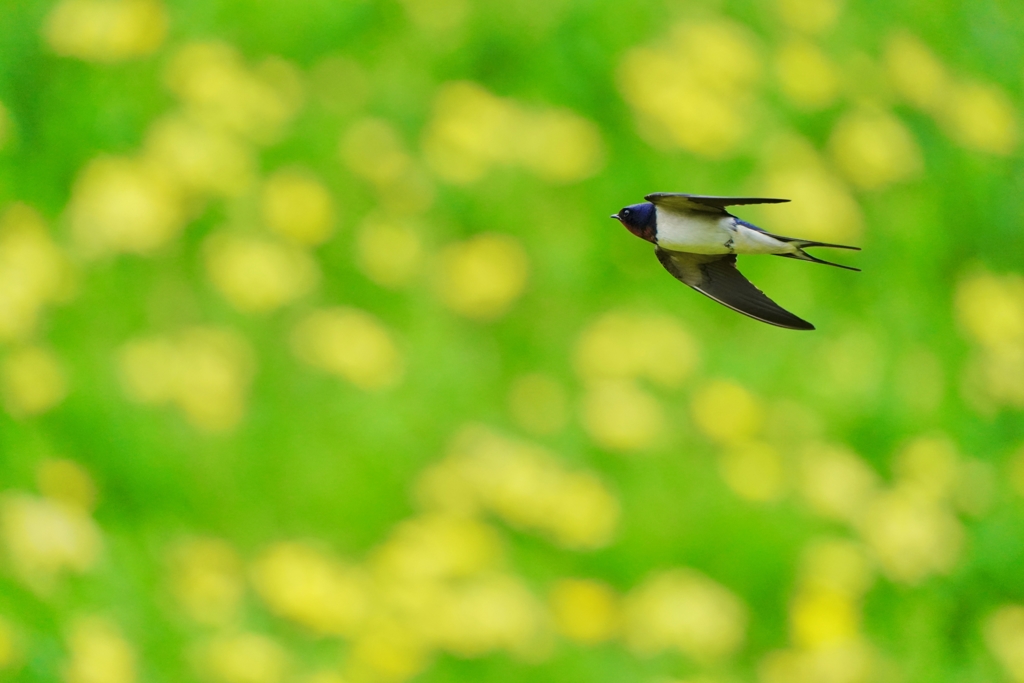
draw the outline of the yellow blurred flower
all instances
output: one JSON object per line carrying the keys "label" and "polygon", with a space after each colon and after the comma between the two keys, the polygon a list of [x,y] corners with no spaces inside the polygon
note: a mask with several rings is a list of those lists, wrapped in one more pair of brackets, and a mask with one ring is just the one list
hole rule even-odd
{"label": "yellow blurred flower", "polygon": [[870,683],[877,680],[877,657],[871,648],[861,639],[838,642],[807,650],[793,650],[772,652],[762,660],[759,670],[760,683]]}
{"label": "yellow blurred flower", "polygon": [[980,517],[988,513],[994,504],[997,484],[997,475],[995,467],[989,463],[974,459],[961,461],[958,468],[958,474],[952,494],[952,502],[956,509],[963,514],[975,517]]}
{"label": "yellow blurred flower", "polygon": [[68,506],[58,502],[19,493],[7,493],[0,500],[0,530],[10,561],[19,577],[35,589],[46,591],[57,574],[65,569],[80,573],[89,570],[97,563],[102,547],[100,530],[92,519],[80,508]]}
{"label": "yellow blurred flower", "polygon": [[90,257],[122,252],[144,254],[151,253],[175,238],[185,224],[184,208],[178,187],[165,171],[136,159],[103,156],[93,160],[79,174],[74,184],[67,212],[73,238],[83,253]]}
{"label": "yellow blurred flower", "polygon": [[441,251],[435,271],[435,288],[443,304],[457,313],[476,320],[493,320],[503,315],[523,293],[527,285],[529,270],[528,257],[520,242],[512,236],[494,233],[486,233],[447,246]]}
{"label": "yellow blurred flower", "polygon": [[781,232],[824,241],[849,242],[860,236],[863,228],[863,218],[859,207],[842,180],[829,170],[808,141],[793,135],[782,135],[769,140],[762,153],[764,170],[754,192],[759,196],[790,198],[792,202],[771,207],[770,224],[786,226]]}
{"label": "yellow blurred flower", "polygon": [[213,538],[188,538],[175,543],[168,554],[169,580],[171,592],[184,612],[192,619],[204,625],[225,626],[232,624],[238,617],[244,593],[244,583],[241,559],[233,547],[225,541]]}
{"label": "yellow blurred flower", "polygon": [[159,0],[62,0],[50,11],[43,28],[43,35],[52,50],[60,55],[95,62],[110,63],[146,56],[156,51],[164,41],[168,26],[167,10]]}
{"label": "yellow blurred flower", "polygon": [[13,626],[5,619],[0,616],[0,671],[12,668],[20,662],[22,656],[21,651],[20,639]]}
{"label": "yellow blurred flower", "polygon": [[589,579],[563,579],[556,582],[552,587],[549,594],[549,602],[556,628],[560,634],[571,640],[584,645],[593,645],[607,641],[619,634],[620,626],[620,600],[612,588],[603,582]]}
{"label": "yellow blurred flower", "polygon": [[990,651],[1003,667],[1012,680],[1018,683],[1024,680],[1024,605],[1008,604],[999,608],[987,618],[984,624],[985,641]]}
{"label": "yellow blurred flower", "polygon": [[756,502],[768,502],[778,500],[785,492],[787,484],[785,466],[781,455],[777,449],[766,443],[755,441],[749,441],[728,447],[719,457],[719,469],[725,482],[734,493],[742,498]]}
{"label": "yellow blurred flower", "polygon": [[365,219],[359,228],[356,237],[357,266],[371,280],[379,285],[390,288],[400,288],[410,283],[422,266],[425,250],[421,234],[422,230],[408,220],[400,220],[378,215],[371,215]]}
{"label": "yellow blurred flower", "polygon": [[280,644],[268,637],[258,633],[238,633],[216,637],[205,644],[197,650],[196,665],[204,678],[220,683],[279,683],[284,680],[289,667],[289,656]]}
{"label": "yellow blurred flower", "polygon": [[961,476],[960,459],[956,446],[947,435],[940,434],[917,437],[906,444],[896,456],[894,466],[897,484],[931,501],[946,501],[951,497]]}
{"label": "yellow blurred flower", "polygon": [[403,373],[403,361],[402,356],[390,332],[372,315],[354,308],[337,307],[312,312],[297,324],[291,335],[292,350],[300,360],[323,371],[336,375],[367,391],[378,391],[392,387],[400,381]]}
{"label": "yellow blurred flower", "polygon": [[981,271],[962,279],[957,288],[955,302],[956,313],[961,325],[972,339],[983,346],[995,349],[1002,347],[1024,345],[1024,277],[1015,273],[1000,276]]}
{"label": "yellow blurred flower", "polygon": [[799,484],[800,492],[813,511],[822,516],[851,523],[859,518],[874,498],[878,488],[878,477],[874,470],[855,453],[847,447],[823,444],[811,444],[801,453]]}
{"label": "yellow blurred flower", "polygon": [[304,246],[315,246],[328,240],[334,231],[335,223],[335,206],[333,198],[325,186],[311,171],[298,167],[282,168],[270,175],[263,185],[261,192],[261,209],[264,221],[268,227],[280,236]]}
{"label": "yellow blurred flower", "polygon": [[800,590],[790,604],[790,616],[793,642],[800,647],[815,648],[853,640],[858,636],[860,623],[860,608],[859,601],[845,593],[816,588]]}
{"label": "yellow blurred flower", "polygon": [[115,623],[106,618],[97,616],[77,617],[70,626],[67,637],[67,643],[70,659],[64,668],[63,677],[66,683],[134,683],[137,678],[136,654]]}
{"label": "yellow blurred flower", "polygon": [[432,627],[432,639],[439,647],[461,657],[475,657],[500,649],[526,657],[534,653],[546,628],[545,615],[541,602],[529,591],[522,579],[508,574],[488,574],[472,578],[458,585],[446,594],[440,610],[434,616]]}
{"label": "yellow blurred flower", "polygon": [[401,624],[391,620],[382,619],[359,631],[352,643],[346,663],[346,678],[356,681],[368,680],[377,683],[403,683],[422,671],[428,664],[430,654],[427,643],[406,624]]}
{"label": "yellow blurred flower", "polygon": [[964,531],[955,516],[944,506],[928,500],[911,490],[897,489],[877,496],[859,523],[860,533],[875,557],[882,572],[893,581],[914,585],[935,574],[945,574],[953,569],[960,556],[964,540]]}
{"label": "yellow blurred flower", "polygon": [[710,662],[729,656],[737,650],[744,640],[748,617],[747,608],[736,596],[719,584],[693,570],[687,569],[672,569],[651,576],[627,595],[624,602],[624,637],[630,649],[640,655],[652,655],[669,648],[677,649],[698,662]]}
{"label": "yellow blurred flower", "polygon": [[782,21],[791,28],[808,33],[822,33],[834,27],[837,22],[843,6],[842,0],[776,0],[776,8]]}
{"label": "yellow blurred flower", "polygon": [[647,137],[658,146],[675,146],[706,157],[719,158],[730,155],[747,135],[751,127],[752,100],[749,92],[760,74],[760,60],[756,38],[742,25],[722,19],[699,22],[681,22],[672,29],[671,38],[652,47],[639,47],[628,51],[619,66],[617,77],[619,89],[636,114],[642,131],[648,129]]}
{"label": "yellow blurred flower", "polygon": [[524,117],[521,121],[519,133],[514,143],[523,166],[547,182],[558,184],[572,183],[591,177],[602,167],[604,160],[604,147],[599,128],[594,123],[566,109],[546,109]]}
{"label": "yellow blurred flower", "polygon": [[433,117],[424,134],[423,149],[428,165],[441,179],[454,183],[464,184],[479,181],[493,166],[520,164],[544,180],[555,183],[572,183],[593,175],[603,164],[604,148],[599,129],[590,121],[569,110],[554,108],[529,110],[513,101],[497,97],[476,84],[467,82],[454,82],[443,85],[435,97]]}
{"label": "yellow blurred flower", "polygon": [[845,114],[834,127],[829,143],[832,155],[837,165],[854,184],[863,189],[875,189],[914,177],[923,170],[923,161],[918,145],[904,124],[891,113],[869,108],[862,108]]}
{"label": "yellow blurred flower", "polygon": [[23,418],[38,415],[48,411],[63,401],[68,392],[68,382],[66,374],[58,357],[50,351],[39,347],[22,347],[8,353],[3,359],[0,369],[0,391],[6,411],[14,417]]}
{"label": "yellow blurred flower", "polygon": [[955,86],[945,101],[944,107],[939,116],[954,141],[967,148],[992,154],[1009,155],[1015,150],[1019,141],[1018,114],[1011,100],[1003,90],[995,85],[966,81]]}
{"label": "yellow blurred flower", "polygon": [[542,532],[561,546],[573,549],[601,548],[611,541],[619,521],[619,503],[610,490],[594,475],[588,472],[567,470],[547,451],[527,443],[506,438],[481,425],[464,428],[454,439],[448,456],[422,474],[417,486],[417,499],[427,509],[463,514],[489,510],[515,527]]}
{"label": "yellow blurred flower", "polygon": [[173,338],[146,337],[133,340],[120,349],[117,359],[121,384],[127,396],[135,402],[158,405],[172,403],[182,410],[193,425],[205,431],[220,432],[234,428],[243,417],[246,397],[254,369],[253,353],[244,338],[227,330],[197,327],[184,330]]}
{"label": "yellow blurred flower", "polygon": [[368,578],[358,569],[347,566],[315,546],[299,542],[281,542],[268,547],[252,566],[251,573],[254,587],[272,613],[300,624],[320,635],[350,635],[356,632],[368,611],[370,586]]}
{"label": "yellow blurred flower", "polygon": [[840,81],[836,68],[818,46],[808,40],[799,39],[786,42],[779,49],[775,58],[775,70],[782,91],[792,103],[801,108],[811,110],[821,109],[830,106],[836,99],[839,93]]}
{"label": "yellow blurred flower", "polygon": [[632,382],[611,380],[592,384],[585,393],[581,409],[582,423],[589,436],[601,447],[618,451],[642,451],[654,447],[665,433],[666,419],[661,405],[655,397]]}
{"label": "yellow blurred flower", "polygon": [[201,121],[184,114],[173,114],[160,118],[149,127],[143,147],[143,159],[163,171],[188,192],[199,196],[236,197],[247,191],[255,183],[256,169],[256,158],[250,146],[218,127],[205,124]]}
{"label": "yellow blurred flower", "polygon": [[890,80],[896,91],[909,103],[926,111],[934,112],[939,110],[946,98],[950,86],[945,67],[934,53],[918,38],[904,31],[898,31],[888,37],[885,48],[885,61]]}
{"label": "yellow blurred flower", "polygon": [[580,334],[574,350],[574,365],[579,376],[586,381],[611,379],[626,380],[643,378],[655,384],[670,388],[679,387],[692,372],[698,362],[698,348],[694,339],[676,319],[668,315],[637,313],[626,311],[613,311],[604,314],[588,325]]}
{"label": "yellow blurred flower", "polygon": [[301,77],[296,67],[278,58],[269,58],[254,68],[247,67],[234,47],[222,42],[197,42],[184,45],[172,56],[165,74],[165,81],[171,92],[181,99],[189,115],[210,126],[219,128],[260,144],[269,144],[282,136],[303,103]]}
{"label": "yellow blurred flower", "polygon": [[71,293],[72,273],[68,258],[52,240],[42,219],[35,210],[23,204],[16,203],[9,206],[0,216],[0,341],[13,341],[25,339],[35,331],[41,312],[46,305],[66,300]]}
{"label": "yellow blurred flower", "polygon": [[315,260],[302,250],[258,237],[222,232],[211,236],[204,242],[204,259],[208,276],[218,291],[236,308],[243,312],[266,313],[296,301],[311,292],[318,284],[320,275]]}
{"label": "yellow blurred flower", "polygon": [[379,574],[392,579],[405,580],[441,580],[466,577],[499,567],[503,562],[504,550],[501,538],[494,529],[470,517],[441,514],[428,514],[401,523],[395,527],[390,536],[374,553],[374,567]]}
{"label": "yellow blurred flower", "polygon": [[405,148],[400,135],[390,123],[381,119],[367,118],[353,123],[342,136],[339,148],[342,159],[351,172],[376,184],[387,184],[395,181],[405,173],[412,165],[412,160]]}
{"label": "yellow blurred flower", "polygon": [[764,409],[759,400],[749,391],[734,381],[728,380],[713,380],[694,392],[691,401],[691,414],[695,424],[704,435],[717,442],[725,444],[733,444],[742,443],[756,436],[762,429],[764,422]]}
{"label": "yellow blurred flower", "polygon": [[555,434],[564,428],[568,419],[568,400],[564,386],[551,376],[541,373],[530,373],[516,378],[509,389],[508,398],[508,408],[514,422],[525,431],[539,435]]}
{"label": "yellow blurred flower", "polygon": [[46,498],[88,513],[95,508],[97,497],[96,486],[88,472],[76,462],[65,459],[46,459],[39,464],[36,471],[36,478],[39,490]]}

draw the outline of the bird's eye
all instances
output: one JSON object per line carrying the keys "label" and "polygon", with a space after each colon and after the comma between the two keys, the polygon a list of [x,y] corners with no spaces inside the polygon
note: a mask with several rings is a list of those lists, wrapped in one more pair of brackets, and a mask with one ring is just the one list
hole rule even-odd
{"label": "bird's eye", "polygon": [[627,216],[631,214],[631,210],[627,208],[621,211],[622,216]]}

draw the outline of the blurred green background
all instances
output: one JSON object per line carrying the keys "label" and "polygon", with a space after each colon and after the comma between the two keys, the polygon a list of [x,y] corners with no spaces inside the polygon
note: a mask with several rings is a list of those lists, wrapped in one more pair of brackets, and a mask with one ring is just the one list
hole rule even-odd
{"label": "blurred green background", "polygon": [[[161,0],[25,0],[0,3],[0,678],[12,681],[278,683],[485,681],[815,682],[1024,681],[1024,176],[1021,159],[1024,5],[1000,0],[878,3],[871,0],[545,1],[396,0],[304,3]],[[791,204],[736,211],[774,233],[863,246],[837,257],[863,274],[777,259],[741,258],[742,271],[782,305],[818,326],[809,334],[765,326],[708,301],[664,273],[647,245],[607,216],[652,191],[791,197]]]}

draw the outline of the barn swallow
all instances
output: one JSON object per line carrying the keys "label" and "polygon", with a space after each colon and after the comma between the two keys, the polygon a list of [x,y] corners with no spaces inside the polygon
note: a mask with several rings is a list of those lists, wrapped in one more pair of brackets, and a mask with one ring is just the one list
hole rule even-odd
{"label": "barn swallow", "polygon": [[704,196],[678,193],[655,193],[645,196],[646,202],[625,207],[611,217],[617,219],[633,234],[654,244],[657,258],[674,277],[712,299],[738,312],[763,322],[789,329],[814,330],[813,325],[780,307],[743,276],[736,268],[737,254],[768,254],[825,264],[855,271],[859,269],[819,259],[803,251],[808,247],[826,247],[861,250],[856,247],[795,238],[772,234],[729,213],[725,206],[782,203],[788,199]]}

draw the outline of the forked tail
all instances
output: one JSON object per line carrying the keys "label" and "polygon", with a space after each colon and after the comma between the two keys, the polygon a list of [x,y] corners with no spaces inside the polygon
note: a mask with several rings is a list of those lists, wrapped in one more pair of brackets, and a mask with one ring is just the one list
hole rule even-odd
{"label": "forked tail", "polygon": [[818,263],[832,266],[857,272],[861,272],[859,268],[844,265],[817,258],[805,252],[803,248],[812,247],[823,247],[836,248],[860,251],[860,247],[821,242],[796,238],[792,238],[776,235],[770,235],[777,239],[791,244],[798,250],[794,253],[786,254],[776,254],[779,256]]}

